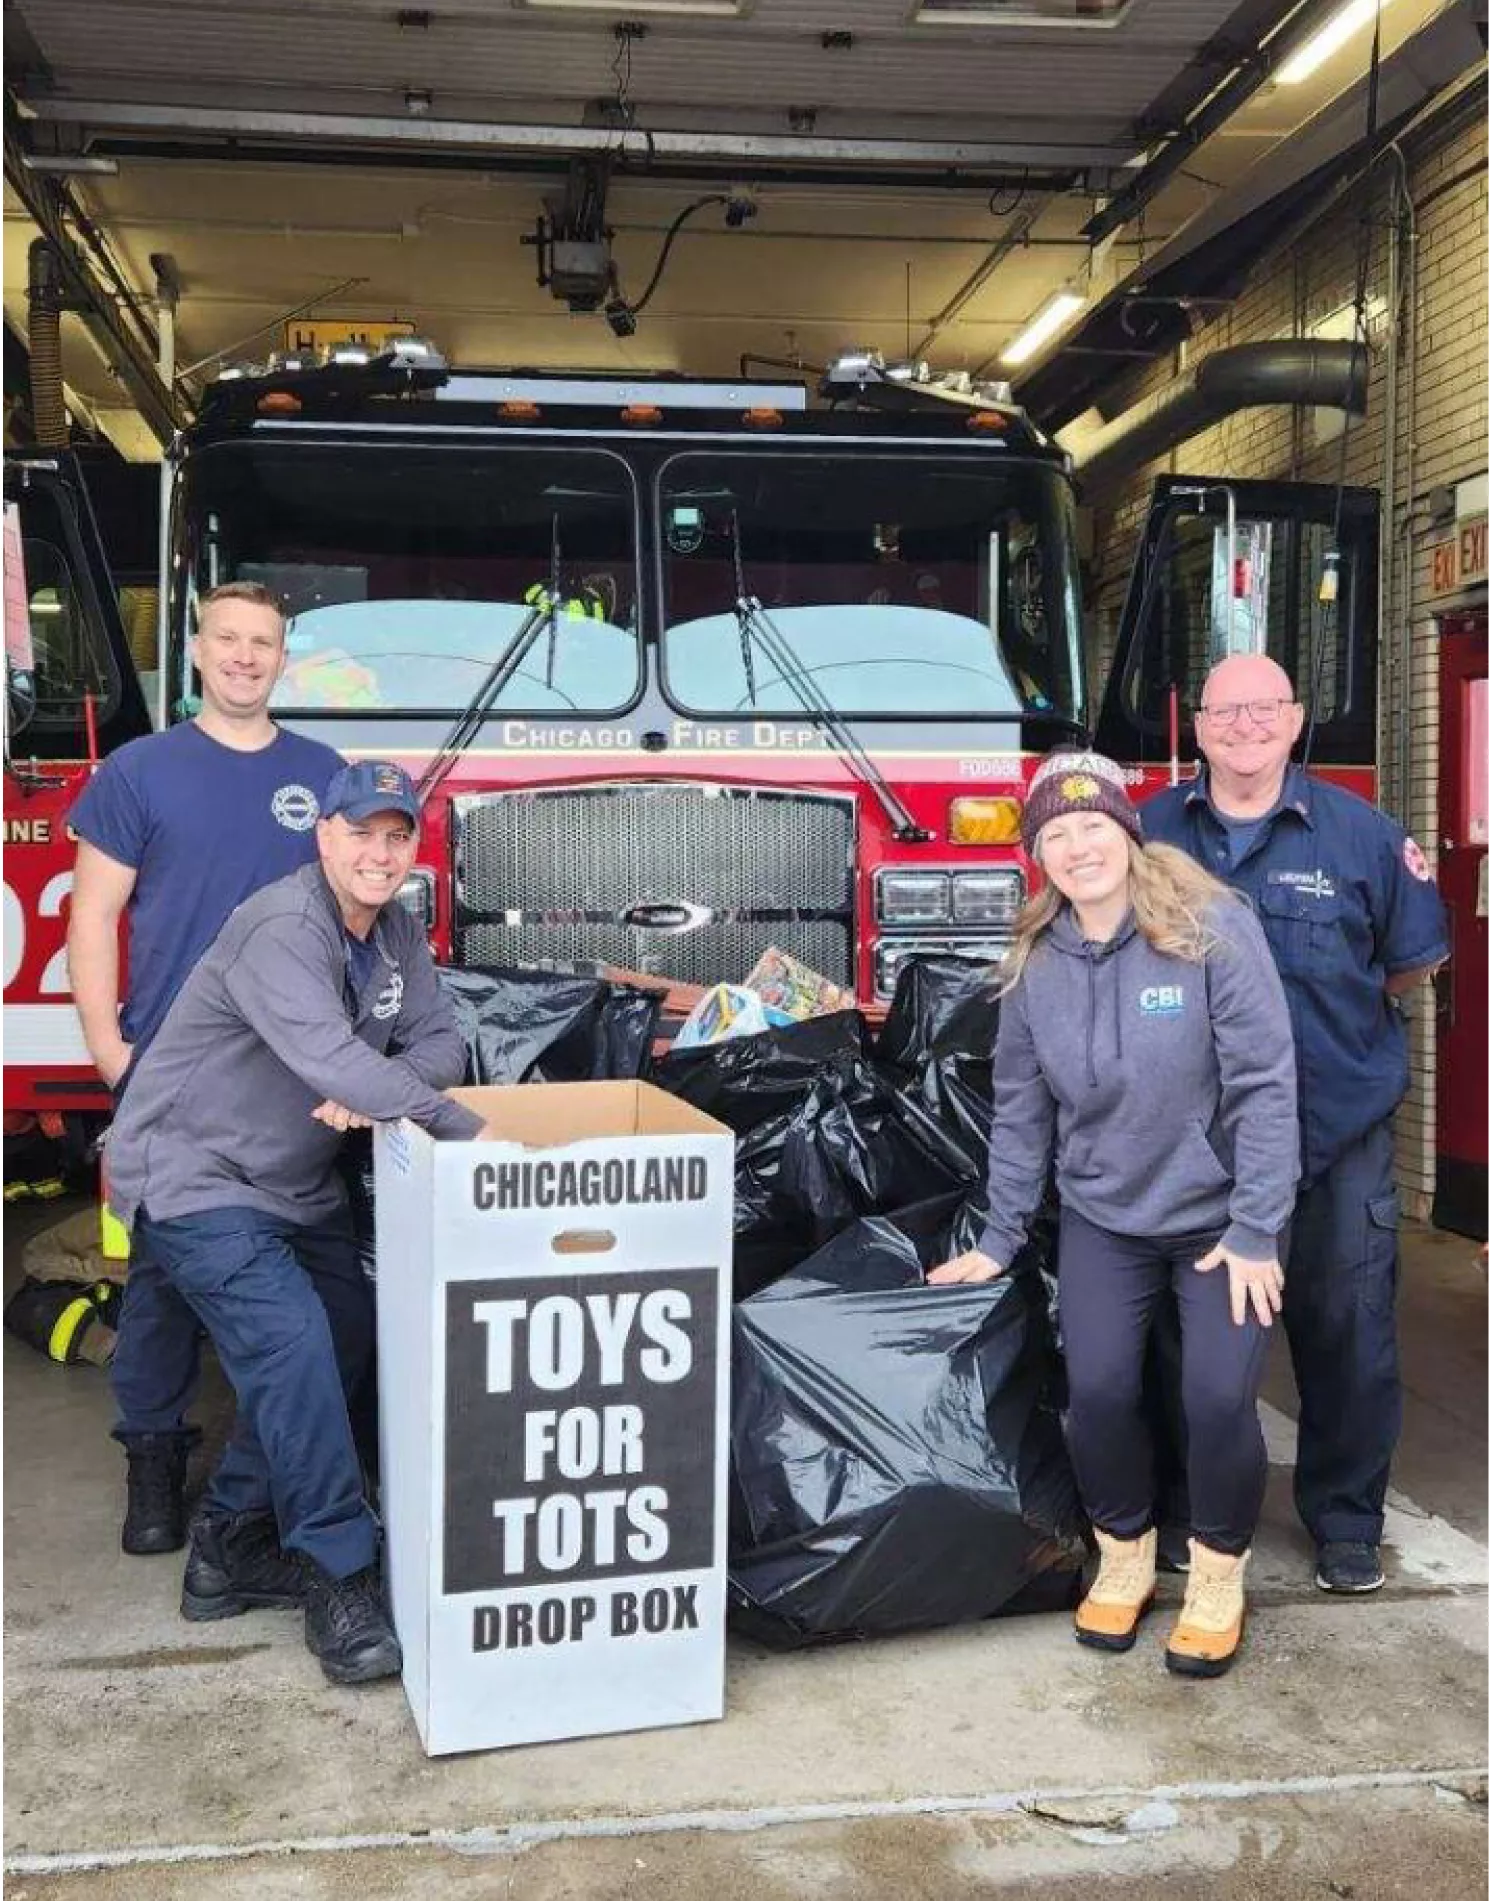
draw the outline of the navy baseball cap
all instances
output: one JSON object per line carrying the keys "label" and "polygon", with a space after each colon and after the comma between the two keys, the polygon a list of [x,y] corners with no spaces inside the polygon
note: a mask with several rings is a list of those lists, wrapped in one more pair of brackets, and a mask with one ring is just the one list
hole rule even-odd
{"label": "navy baseball cap", "polygon": [[321,817],[328,819],[339,814],[351,820],[364,820],[378,813],[397,811],[418,825],[421,815],[417,791],[409,775],[397,764],[379,760],[362,760],[342,767],[333,777],[321,802]]}

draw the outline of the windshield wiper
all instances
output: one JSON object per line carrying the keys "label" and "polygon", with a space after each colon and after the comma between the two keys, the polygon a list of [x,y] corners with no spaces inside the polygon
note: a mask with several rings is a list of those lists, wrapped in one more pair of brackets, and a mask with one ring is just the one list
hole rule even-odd
{"label": "windshield wiper", "polygon": [[876,798],[889,821],[894,839],[902,843],[928,843],[936,835],[916,822],[837,709],[805,669],[790,642],[767,613],[758,597],[741,594],[734,607],[745,652],[754,639],[796,696],[808,718],[823,731],[830,743]]}
{"label": "windshield wiper", "polygon": [[556,638],[556,590],[550,589],[530,609],[484,677],[419,780],[417,790],[422,804],[432,795],[476,737],[524,659],[546,629]]}

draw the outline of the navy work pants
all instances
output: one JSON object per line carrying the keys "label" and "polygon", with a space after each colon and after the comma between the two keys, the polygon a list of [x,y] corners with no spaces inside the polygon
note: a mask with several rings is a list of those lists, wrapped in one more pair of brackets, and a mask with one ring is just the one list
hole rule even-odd
{"label": "navy work pants", "polygon": [[373,1342],[372,1298],[346,1218],[322,1227],[303,1227],[246,1207],[226,1207],[160,1222],[141,1209],[136,1225],[148,1257],[206,1327],[238,1401],[237,1427],[205,1494],[207,1509],[228,1513],[274,1509],[284,1546],[302,1551],[332,1576],[347,1576],[373,1562],[376,1526],[366,1503],[348,1416],[347,1397],[365,1373]]}
{"label": "navy work pants", "polygon": [[1299,1515],[1316,1542],[1380,1540],[1390,1464],[1400,1432],[1402,1409],[1395,1320],[1398,1256],[1399,1200],[1394,1186],[1390,1126],[1381,1123],[1343,1153],[1325,1173],[1300,1191],[1295,1208],[1282,1317],[1289,1341],[1300,1404],[1294,1495]]}
{"label": "navy work pants", "polygon": [[1268,1462],[1256,1406],[1268,1335],[1251,1311],[1240,1327],[1231,1318],[1228,1274],[1222,1267],[1202,1274],[1194,1265],[1219,1238],[1215,1232],[1153,1240],[1118,1235],[1096,1226],[1067,1206],[1061,1210],[1059,1254],[1060,1310],[1069,1393],[1067,1441],[1083,1502],[1094,1525],[1122,1539],[1138,1538],[1155,1520],[1154,1444],[1142,1387],[1150,1330],[1161,1305],[1171,1294],[1177,1306],[1181,1336],[1181,1386],[1193,1535],[1210,1549],[1235,1555],[1249,1549],[1263,1498]]}
{"label": "navy work pants", "polygon": [[186,1416],[199,1382],[201,1322],[151,1252],[139,1225],[133,1233],[115,1351],[109,1371],[118,1414],[114,1436],[126,1442],[136,1434],[186,1434]]}

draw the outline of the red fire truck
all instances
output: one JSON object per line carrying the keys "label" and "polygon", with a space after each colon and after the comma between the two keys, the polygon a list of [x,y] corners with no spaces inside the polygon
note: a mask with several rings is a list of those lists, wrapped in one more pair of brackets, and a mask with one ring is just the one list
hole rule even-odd
{"label": "red fire truck", "polygon": [[195,707],[187,642],[198,597],[224,580],[260,580],[284,598],[291,621],[275,716],[349,754],[398,756],[427,790],[420,860],[400,899],[425,919],[439,958],[458,965],[607,964],[691,984],[740,979],[772,944],[870,1001],[887,999],[906,958],[932,949],[998,958],[1029,877],[1017,837],[1023,790],[1039,754],[1092,732],[1151,790],[1193,755],[1190,715],[1204,669],[1223,652],[1258,645],[1319,686],[1315,763],[1368,765],[1374,736],[1374,496],[1346,497],[1335,601],[1317,606],[1335,492],[1178,480],[1161,485],[1134,580],[1100,727],[1089,708],[1070,462],[999,389],[935,381],[856,355],[833,366],[814,405],[802,386],[454,371],[407,339],[379,359],[279,362],[220,380],[172,456],[158,667],[136,671],[86,543],[92,526],[61,461],[16,465],[38,686],[27,724],[11,735],[6,784],[6,1108],[13,1111],[104,1109],[68,1000],[63,945],[71,852],[63,817],[92,755]]}

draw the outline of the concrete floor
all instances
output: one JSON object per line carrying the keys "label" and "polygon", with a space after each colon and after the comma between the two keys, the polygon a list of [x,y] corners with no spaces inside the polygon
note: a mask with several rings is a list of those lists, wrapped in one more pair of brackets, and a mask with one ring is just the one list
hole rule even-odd
{"label": "concrete floor", "polygon": [[[1420,1230],[1407,1237],[1401,1320],[1409,1407],[1388,1528],[1388,1588],[1373,1599],[1343,1602],[1319,1595],[1288,1497],[1290,1386],[1280,1352],[1269,1372],[1267,1426],[1275,1464],[1254,1565],[1255,1609],[1242,1664],[1220,1683],[1181,1683],[1161,1668],[1161,1617],[1127,1658],[1101,1658],[1072,1644],[1065,1617],[1041,1616],[788,1658],[734,1645],[724,1724],[428,1762],[398,1685],[343,1692],[325,1684],[291,1614],[257,1613],[224,1625],[187,1626],[178,1619],[179,1559],[125,1559],[117,1548],[121,1460],[109,1441],[106,1377],[89,1368],[60,1369],[5,1338],[5,1813],[8,1901],[444,1897],[780,1897],[1146,1896],[1225,1901],[1409,1895],[1413,1901],[1452,1901],[1484,1891],[1486,1716],[1485,1276],[1469,1241]],[[29,1219],[7,1224],[8,1279]]]}

